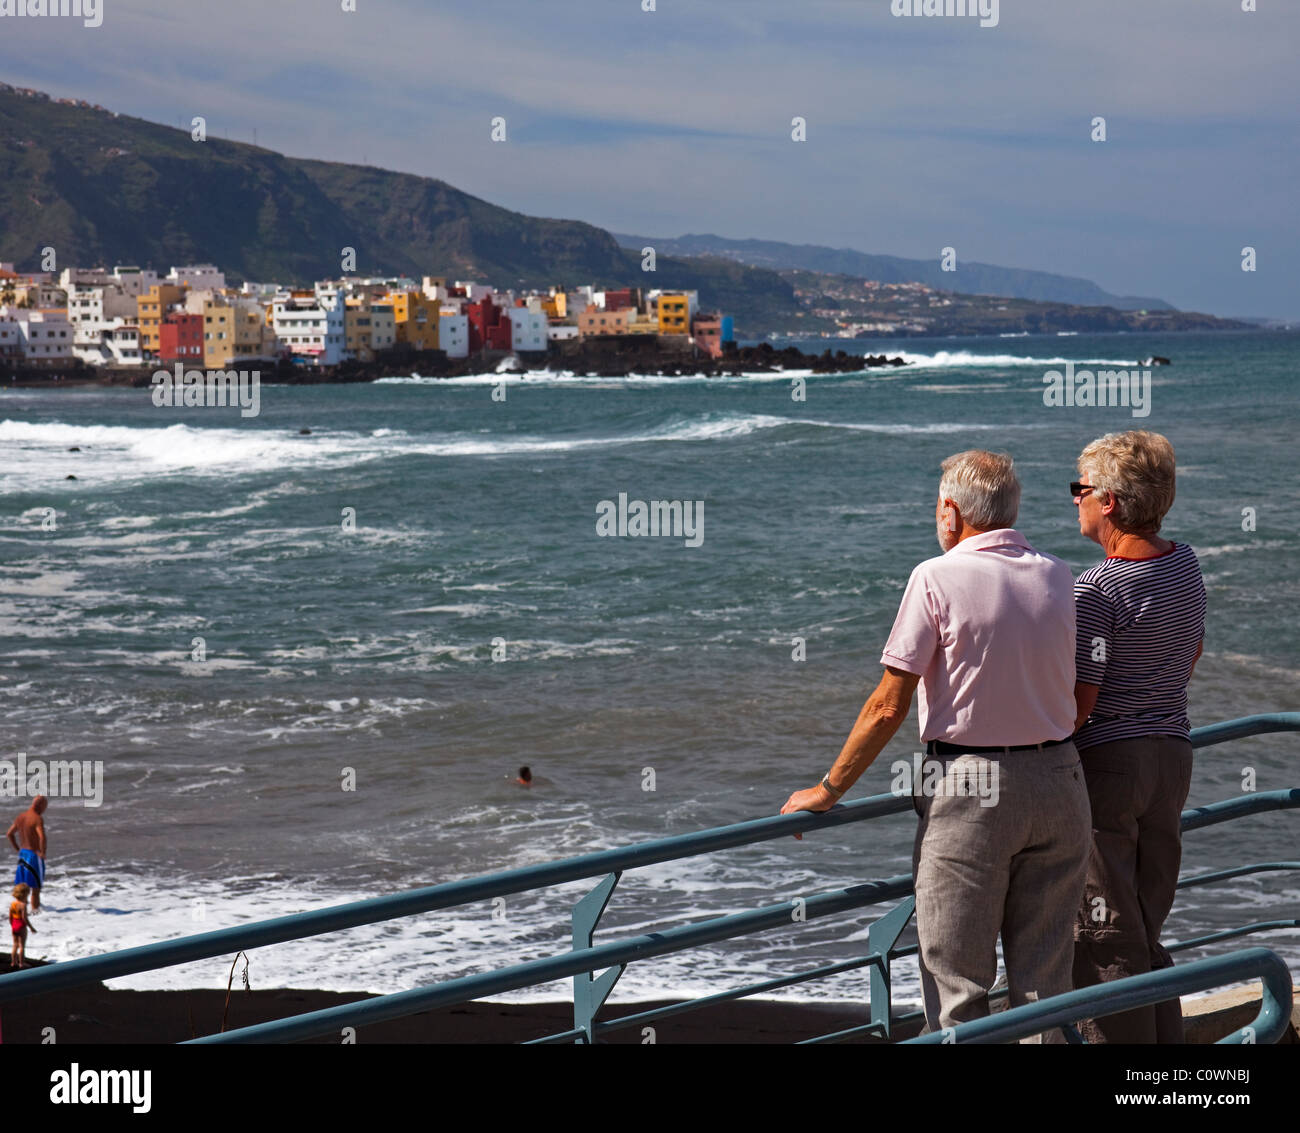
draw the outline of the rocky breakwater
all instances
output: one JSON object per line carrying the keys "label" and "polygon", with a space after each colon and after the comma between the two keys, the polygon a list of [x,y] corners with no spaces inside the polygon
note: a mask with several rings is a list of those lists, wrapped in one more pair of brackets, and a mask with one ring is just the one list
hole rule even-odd
{"label": "rocky breakwater", "polygon": [[902,358],[883,355],[861,355],[827,349],[820,355],[808,354],[792,346],[777,350],[768,343],[730,349],[718,358],[675,350],[619,348],[594,339],[564,350],[549,360],[546,368],[553,372],[571,372],[578,375],[615,378],[633,375],[692,376],[717,377],[805,370],[815,374],[850,373],[874,368],[908,365]]}

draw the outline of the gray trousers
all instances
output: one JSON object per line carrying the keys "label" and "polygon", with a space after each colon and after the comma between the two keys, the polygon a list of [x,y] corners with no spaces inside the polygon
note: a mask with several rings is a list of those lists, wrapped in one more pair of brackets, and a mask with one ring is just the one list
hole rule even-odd
{"label": "gray trousers", "polygon": [[[1181,811],[1189,793],[1194,753],[1189,741],[1173,736],[1154,735],[1092,746],[1081,753],[1093,816],[1093,845],[1075,931],[1074,981],[1079,988],[1173,966],[1172,957],[1160,943],[1161,931],[1175,899],[1181,856]],[[1183,1024],[1180,1001],[1175,998],[1159,1004],[1082,1022],[1080,1031],[1089,1043],[1183,1043]]]}
{"label": "gray trousers", "polygon": [[[928,1031],[935,1031],[989,1015],[988,993],[996,977],[996,941],[1001,932],[1011,1007],[1071,991],[1075,922],[1083,893],[1091,838],[1089,799],[1077,750],[1069,743],[1043,750],[927,757],[948,764],[940,789],[915,796],[919,819],[913,854],[922,990]],[[996,805],[980,805],[988,799],[958,793],[962,784],[996,777]],[[1039,1041],[1064,1042],[1058,1028],[1040,1037]]]}

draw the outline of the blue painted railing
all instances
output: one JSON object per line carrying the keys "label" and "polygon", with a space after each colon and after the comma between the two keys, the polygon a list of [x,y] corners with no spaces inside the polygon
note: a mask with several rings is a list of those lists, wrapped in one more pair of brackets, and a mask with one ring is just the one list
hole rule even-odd
{"label": "blue painted railing", "polygon": [[1282,1037],[1290,1020],[1293,996],[1291,975],[1283,960],[1266,948],[1251,948],[1141,975],[1091,986],[905,1041],[910,1044],[1006,1043],[1095,1016],[1102,1007],[1106,1014],[1147,1006],[1180,996],[1247,979],[1260,978],[1262,983],[1261,1007],[1254,1020],[1217,1041],[1222,1044],[1274,1044]]}
{"label": "blue painted railing", "polygon": [[[863,967],[871,967],[871,1023],[821,1038],[828,1041],[867,1031],[890,1037],[895,1020],[890,1013],[889,962],[916,952],[915,947],[894,947],[912,914],[910,875],[881,880],[593,947],[591,935],[623,870],[908,811],[911,798],[882,795],[838,805],[828,812],[779,815],[582,856],[147,945],[16,973],[0,981],[0,1002],[282,942],[587,878],[605,879],[575,908],[571,951],[561,955],[195,1040],[202,1043],[293,1041],[572,976],[575,980],[575,1027],[538,1041],[593,1041],[602,1032]],[[657,1010],[598,1022],[594,1018],[626,964],[674,951],[899,899],[903,902],[871,925],[867,955]],[[1273,810],[1300,807],[1300,789],[1257,793],[1183,812],[1184,831]],[[1274,713],[1221,722],[1192,731],[1194,748],[1247,736],[1300,729],[1300,713]],[[1203,884],[1249,873],[1299,868],[1296,862],[1246,865],[1180,883]],[[1181,943],[1183,948],[1268,929],[1296,927],[1296,921],[1268,921]],[[598,980],[591,973],[610,967]]]}

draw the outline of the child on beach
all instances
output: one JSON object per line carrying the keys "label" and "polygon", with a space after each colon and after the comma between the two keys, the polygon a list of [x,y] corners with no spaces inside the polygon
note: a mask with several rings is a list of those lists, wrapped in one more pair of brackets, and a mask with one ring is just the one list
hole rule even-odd
{"label": "child on beach", "polygon": [[28,918],[27,900],[31,889],[27,884],[20,883],[13,887],[13,900],[10,907],[9,916],[13,939],[10,965],[12,969],[25,967],[25,946],[28,929],[36,933]]}

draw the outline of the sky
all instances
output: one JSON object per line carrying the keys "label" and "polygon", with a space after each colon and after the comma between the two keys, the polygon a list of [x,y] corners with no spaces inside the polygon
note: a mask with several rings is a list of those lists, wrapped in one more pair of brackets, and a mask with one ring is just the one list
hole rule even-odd
{"label": "sky", "polygon": [[[193,115],[204,116],[210,135],[252,142],[298,157],[364,163],[435,177],[486,200],[527,214],[584,220],[613,231],[656,237],[708,232],[937,260],[946,246],[962,259],[1088,277],[1113,293],[1161,297],[1183,310],[1300,319],[1300,0],[999,0],[991,27],[972,16],[894,16],[905,0],[245,0],[100,0],[99,27],[74,18],[0,16],[0,79],[186,129]],[[1241,270],[1245,247],[1255,248],[1255,272]],[[1096,117],[1105,117],[1106,141],[1092,140]],[[492,140],[494,118],[505,119],[505,141]],[[803,118],[806,141],[792,138],[794,118]]]}

